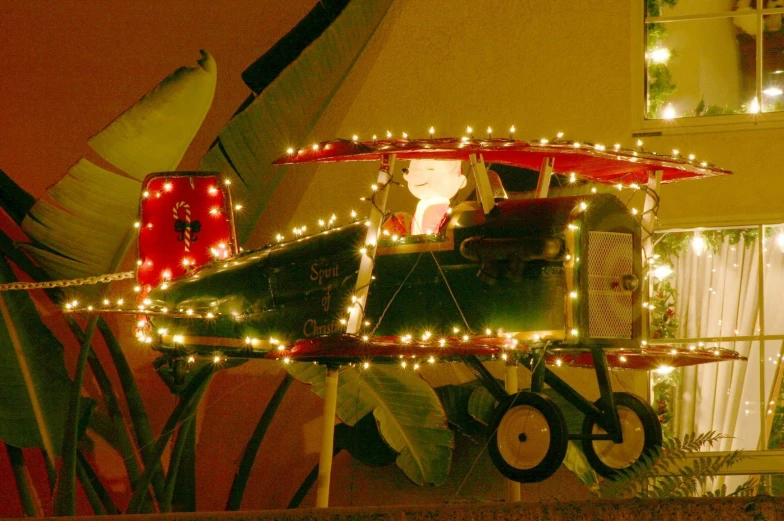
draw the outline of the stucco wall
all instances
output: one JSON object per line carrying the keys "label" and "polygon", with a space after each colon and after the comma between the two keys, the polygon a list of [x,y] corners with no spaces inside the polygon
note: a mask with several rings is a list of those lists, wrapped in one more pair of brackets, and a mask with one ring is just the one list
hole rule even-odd
{"label": "stucco wall", "polygon": [[[426,136],[428,127],[434,125],[438,136],[461,135],[468,124],[482,134],[489,125],[500,136],[514,123],[519,139],[536,139],[564,131],[567,138],[631,145],[640,122],[632,121],[632,74],[631,69],[632,11],[629,2],[514,1],[450,2],[435,0],[401,0],[397,1],[311,137],[315,141],[358,134],[362,140],[391,131],[396,135]],[[784,186],[779,158],[783,150],[784,129],[710,132],[644,138],[646,149],[668,152],[674,147],[736,172],[728,178],[692,181],[664,187],[660,217],[663,226],[784,221],[784,208],[776,197]],[[371,163],[355,165],[320,167],[308,186],[308,179],[298,179],[303,196],[289,225],[311,222],[326,212],[347,212],[349,206],[359,208],[356,176],[369,186],[375,175]]]}

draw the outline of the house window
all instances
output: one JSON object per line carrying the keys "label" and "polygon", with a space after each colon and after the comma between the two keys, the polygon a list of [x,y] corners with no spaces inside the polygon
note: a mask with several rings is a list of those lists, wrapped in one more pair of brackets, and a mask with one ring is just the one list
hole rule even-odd
{"label": "house window", "polygon": [[643,16],[643,78],[644,104],[641,115],[644,122],[666,125],[670,121],[677,120],[687,124],[757,122],[768,120],[784,120],[784,0],[645,0]]}

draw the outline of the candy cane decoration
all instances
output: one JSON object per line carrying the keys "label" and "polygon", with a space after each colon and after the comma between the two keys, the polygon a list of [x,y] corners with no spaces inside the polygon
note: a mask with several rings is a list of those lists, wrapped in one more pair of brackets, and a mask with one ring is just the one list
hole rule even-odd
{"label": "candy cane decoration", "polygon": [[179,214],[180,209],[184,209],[185,216],[184,221],[186,225],[184,232],[184,239],[185,251],[189,252],[191,237],[191,214],[190,205],[184,201],[180,201],[174,205],[173,210],[173,217],[175,221],[179,219]]}

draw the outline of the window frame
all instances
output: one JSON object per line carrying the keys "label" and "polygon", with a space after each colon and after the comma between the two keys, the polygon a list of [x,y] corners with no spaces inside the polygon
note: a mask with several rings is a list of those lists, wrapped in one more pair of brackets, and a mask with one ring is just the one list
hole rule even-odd
{"label": "window frame", "polygon": [[[633,137],[685,134],[777,128],[784,128],[784,111],[774,112],[761,112],[754,114],[735,114],[729,115],[688,117],[669,119],[647,119],[646,78],[646,21],[665,23],[682,21],[732,17],[736,11],[725,11],[717,13],[662,17],[653,17],[645,20],[645,1],[632,2],[631,15],[631,46],[632,130]],[[762,100],[762,58],[763,38],[756,38],[756,98]],[[758,1],[755,11],[758,26],[763,25],[764,15],[784,14],[784,8],[762,9],[762,1]]]}

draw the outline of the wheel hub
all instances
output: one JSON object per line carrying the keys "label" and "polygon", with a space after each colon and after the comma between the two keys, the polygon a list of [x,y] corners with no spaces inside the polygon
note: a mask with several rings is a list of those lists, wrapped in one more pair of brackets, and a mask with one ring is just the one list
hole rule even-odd
{"label": "wheel hub", "polygon": [[541,412],[533,407],[526,405],[513,407],[505,414],[499,425],[497,434],[498,446],[501,456],[510,466],[520,469],[531,469],[543,461],[550,447],[551,441],[551,435],[548,422]]}
{"label": "wheel hub", "polygon": [[[617,406],[620,422],[623,442],[617,444],[611,441],[595,440],[593,444],[597,457],[608,467],[619,469],[625,468],[637,461],[644,451],[645,435],[643,423],[634,411],[624,406]],[[593,429],[593,434],[606,434],[606,431],[595,425]]]}

